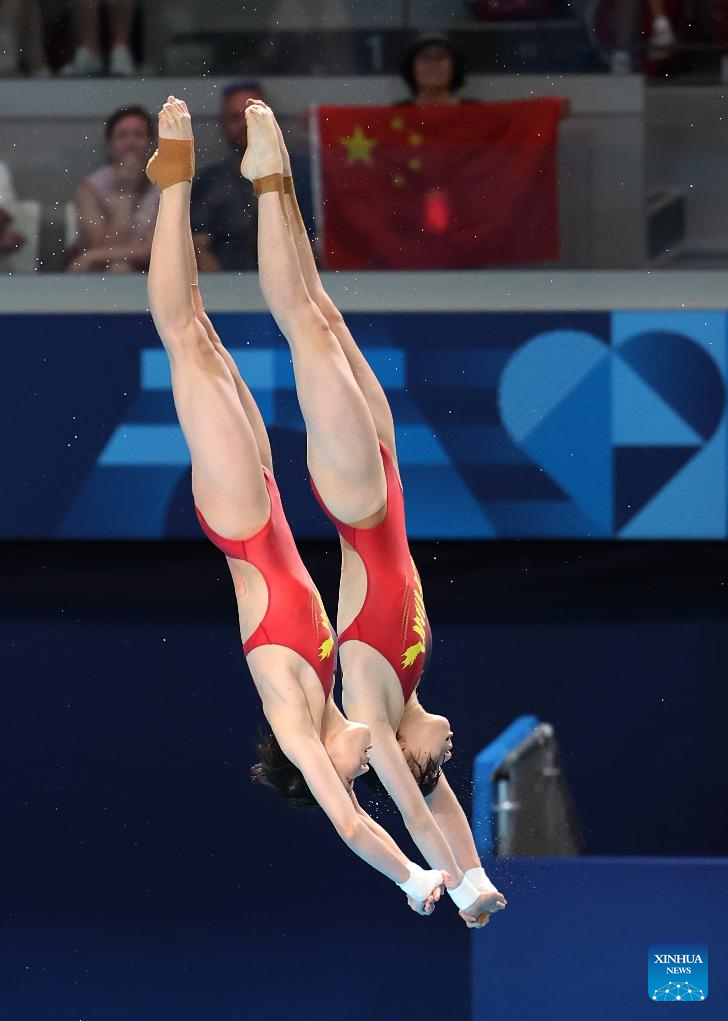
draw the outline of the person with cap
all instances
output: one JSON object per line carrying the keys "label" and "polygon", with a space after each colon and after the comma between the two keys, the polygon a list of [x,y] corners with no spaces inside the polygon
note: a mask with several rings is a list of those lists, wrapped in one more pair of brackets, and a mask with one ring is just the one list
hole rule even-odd
{"label": "person with cap", "polygon": [[459,94],[465,80],[465,67],[462,55],[445,34],[431,32],[419,36],[401,57],[400,72],[410,90],[411,98],[403,102],[421,105],[443,104],[452,105],[462,102]]}

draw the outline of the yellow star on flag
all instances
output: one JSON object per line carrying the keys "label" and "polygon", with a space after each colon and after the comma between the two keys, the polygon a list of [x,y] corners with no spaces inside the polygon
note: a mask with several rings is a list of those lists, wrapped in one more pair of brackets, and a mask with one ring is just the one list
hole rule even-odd
{"label": "yellow star on flag", "polygon": [[347,152],[346,164],[351,165],[359,161],[372,165],[371,149],[378,144],[376,140],[366,136],[360,125],[357,125],[351,135],[340,139],[341,144],[346,148]]}

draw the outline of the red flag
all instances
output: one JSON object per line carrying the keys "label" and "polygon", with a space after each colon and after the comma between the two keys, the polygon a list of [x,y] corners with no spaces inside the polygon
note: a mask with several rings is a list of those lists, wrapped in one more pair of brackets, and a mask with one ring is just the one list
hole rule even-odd
{"label": "red flag", "polygon": [[318,222],[328,269],[412,269],[467,268],[530,263],[556,259],[559,253],[556,174],[557,127],[562,107],[560,98],[500,103],[464,103],[457,106],[319,107],[313,120],[313,149],[317,162],[320,205]]}

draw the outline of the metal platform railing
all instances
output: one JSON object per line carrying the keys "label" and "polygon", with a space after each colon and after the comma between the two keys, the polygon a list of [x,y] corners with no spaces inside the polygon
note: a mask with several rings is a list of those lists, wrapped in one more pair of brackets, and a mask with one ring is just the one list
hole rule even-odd
{"label": "metal platform railing", "polygon": [[567,782],[560,765],[559,752],[552,724],[538,721],[535,716],[521,716],[476,757],[474,767],[473,827],[479,852],[482,856],[556,856],[581,854],[583,847],[582,835]]}

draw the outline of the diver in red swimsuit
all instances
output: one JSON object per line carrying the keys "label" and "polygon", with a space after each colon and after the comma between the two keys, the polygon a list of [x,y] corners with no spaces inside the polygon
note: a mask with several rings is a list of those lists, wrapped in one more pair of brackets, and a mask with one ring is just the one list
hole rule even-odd
{"label": "diver in red swimsuit", "polygon": [[295,198],[288,153],[274,116],[265,103],[250,100],[247,111],[248,149],[241,168],[259,197],[258,237],[260,282],[266,301],[291,350],[297,392],[308,435],[308,464],[317,498],[336,525],[341,538],[342,568],[338,614],[344,707],[348,718],[365,724],[371,733],[371,763],[402,815],[409,832],[431,867],[447,870],[455,885],[449,891],[469,927],[480,927],[507,902],[483,871],[466,818],[441,768],[451,756],[452,734],[448,720],[424,710],[417,689],[429,654],[431,639],[420,579],[407,544],[402,487],[398,471],[392,414],[382,387],[354,341],[342,317],[322,286]]}
{"label": "diver in red swimsuit", "polygon": [[361,809],[352,791],[354,778],[366,772],[371,741],[367,726],[347,721],[334,703],[332,692],[337,643],[318,592],[300,558],[284,514],[273,473],[270,444],[258,407],[206,314],[200,296],[189,218],[190,189],[194,170],[194,147],[190,117],[185,104],[171,96],[159,114],[159,147],[146,170],[161,192],[148,278],[149,301],[154,321],[170,360],[174,401],[192,459],[192,487],[199,521],[207,536],[225,553],[234,584],[244,653],[272,733],[261,745],[261,761],[253,767],[253,776],[278,790],[289,802],[319,804],[346,844],[364,860],[398,884],[412,902],[429,914],[449,877],[437,869],[425,870],[407,860],[390,836]]}

